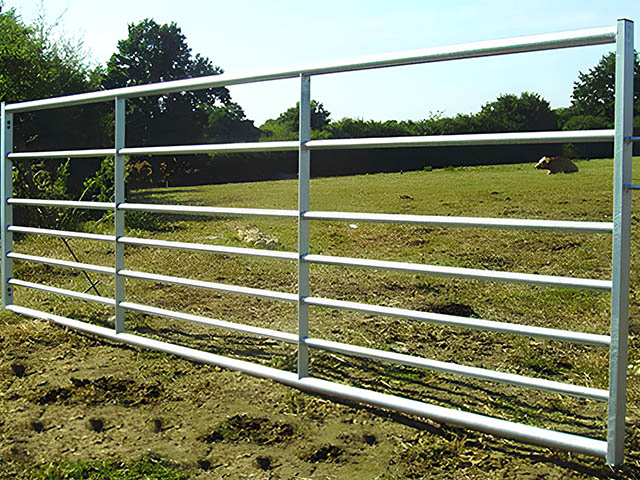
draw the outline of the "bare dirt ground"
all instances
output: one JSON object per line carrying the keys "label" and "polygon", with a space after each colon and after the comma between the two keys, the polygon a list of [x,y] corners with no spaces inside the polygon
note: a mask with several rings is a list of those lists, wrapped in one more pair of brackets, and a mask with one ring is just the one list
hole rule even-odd
{"label": "bare dirt ground", "polygon": [[191,478],[315,478],[319,479],[366,478],[607,478],[638,478],[639,424],[628,426],[629,457],[625,471],[612,471],[600,461],[530,446],[377,409],[309,395],[269,381],[226,370],[105,341],[39,322],[15,317],[2,325],[0,451],[2,479],[29,476],[24,468],[58,461],[115,460],[128,462],[149,453],[170,460]]}

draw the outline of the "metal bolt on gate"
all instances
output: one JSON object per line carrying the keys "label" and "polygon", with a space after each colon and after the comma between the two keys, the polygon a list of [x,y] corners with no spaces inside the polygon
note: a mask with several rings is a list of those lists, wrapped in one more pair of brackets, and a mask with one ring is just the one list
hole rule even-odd
{"label": "metal bolt on gate", "polygon": [[[436,48],[393,55],[382,55],[332,64],[244,76],[220,75],[137,86],[10,104],[1,105],[2,187],[2,299],[4,308],[23,315],[46,320],[111,339],[164,352],[274,380],[304,390],[341,397],[544,446],[602,457],[612,466],[623,462],[629,303],[632,131],[633,117],[633,21],[621,19],[616,26]],[[603,130],[480,134],[326,140],[310,140],[310,80],[314,75],[516,53],[605,44],[616,43],[615,128]],[[312,150],[336,149],[587,142],[614,141],[613,223],[342,212],[311,211],[309,201],[310,159]],[[473,269],[309,254],[310,235],[309,226],[311,221],[346,221],[613,234],[612,281]],[[309,273],[310,264],[351,266],[452,277],[607,291],[611,293],[611,326],[609,336],[460,317],[310,296]],[[309,337],[309,306],[329,307],[468,328],[545,338],[610,348],[609,389],[604,390],[439,361]],[[601,440],[521,424],[318,379],[308,375],[310,350],[318,349],[608,402],[607,440]],[[290,78],[300,78],[300,140],[264,143],[214,144],[131,148],[125,142],[125,101],[130,98]],[[286,210],[137,204],[126,202],[124,184],[124,156],[232,152],[270,152],[299,151],[298,210]],[[142,211],[181,214],[284,217],[298,219],[298,252],[285,252],[125,237],[125,211]],[[127,270],[125,263],[125,245],[283,259],[298,263],[298,290],[296,294]],[[140,279],[268,298],[298,304],[298,334],[238,324],[126,301],[125,279]],[[125,313],[129,311],[205,324],[277,340],[298,346],[298,370],[293,373],[126,333]],[[115,146],[107,149],[13,153],[13,116],[24,112],[107,101],[115,101]],[[115,168],[115,203],[14,198],[12,194],[12,160],[17,159],[93,157],[114,156]],[[115,212],[115,235],[102,235],[13,225],[13,205],[110,210]],[[110,242],[115,244],[115,263],[113,268],[12,252],[14,232]],[[13,261],[37,262],[115,276],[114,299],[13,279]],[[13,303],[13,287],[30,288],[115,307],[115,330],[20,306]]]}

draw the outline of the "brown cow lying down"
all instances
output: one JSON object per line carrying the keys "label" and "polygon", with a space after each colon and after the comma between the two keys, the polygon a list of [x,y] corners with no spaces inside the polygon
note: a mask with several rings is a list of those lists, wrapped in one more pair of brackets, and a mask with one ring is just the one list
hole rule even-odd
{"label": "brown cow lying down", "polygon": [[541,158],[534,168],[539,169],[544,169],[548,170],[547,174],[566,173],[570,173],[577,172],[578,168],[572,161],[567,158],[562,156],[550,157],[544,157]]}

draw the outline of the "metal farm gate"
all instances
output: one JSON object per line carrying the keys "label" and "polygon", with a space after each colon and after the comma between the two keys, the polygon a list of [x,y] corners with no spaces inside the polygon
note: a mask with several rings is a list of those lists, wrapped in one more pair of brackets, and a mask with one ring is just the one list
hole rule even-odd
{"label": "metal farm gate", "polygon": [[[247,76],[219,75],[2,105],[2,306],[13,312],[49,321],[108,338],[267,378],[304,390],[337,396],[540,445],[602,457],[612,466],[623,462],[628,331],[630,247],[633,84],[633,22],[623,19],[613,27],[523,37],[372,57],[340,63]],[[616,43],[615,128],[603,130],[509,133],[328,140],[310,140],[310,79],[314,75],[516,53],[605,44]],[[614,142],[613,222],[583,222],[317,211],[310,211],[309,192],[311,151],[337,149],[588,142]],[[309,254],[311,221],[351,221],[402,224],[515,229],[588,233],[611,233],[613,237],[611,281],[497,271]],[[468,318],[366,304],[310,296],[309,271],[311,263],[370,268],[431,275],[611,292],[611,326],[609,336]],[[309,337],[309,306],[330,307],[433,323],[600,346],[610,350],[609,389],[604,390],[456,364]],[[608,439],[601,440],[535,427],[448,408],[314,378],[308,375],[310,350],[318,349],[608,402]],[[130,98],[299,77],[300,81],[300,120],[299,141],[130,148],[125,144],[125,102]],[[182,206],[128,203],[125,198],[125,156],[235,152],[271,152],[299,151],[298,210],[281,210]],[[296,253],[125,237],[125,211],[141,211],[191,215],[291,217],[298,220],[298,249]],[[125,245],[274,258],[298,262],[298,293],[289,293],[126,270],[125,264]],[[211,319],[126,301],[125,279],[139,279],[274,299],[297,304],[299,330],[296,334]],[[297,373],[276,369],[126,333],[124,314],[128,311],[207,324],[249,334],[263,336],[298,346]],[[24,112],[106,101],[115,101],[115,147],[108,149],[13,153],[13,115]],[[115,203],[16,198],[12,196],[12,159],[94,157],[113,156],[115,163]],[[17,226],[13,224],[13,205],[115,210],[115,236]],[[17,253],[13,253],[13,232],[113,242],[115,246],[114,268]],[[36,262],[115,276],[114,299],[38,284],[13,278],[14,261]],[[36,289],[70,297],[115,307],[115,330],[13,304],[13,287]]]}

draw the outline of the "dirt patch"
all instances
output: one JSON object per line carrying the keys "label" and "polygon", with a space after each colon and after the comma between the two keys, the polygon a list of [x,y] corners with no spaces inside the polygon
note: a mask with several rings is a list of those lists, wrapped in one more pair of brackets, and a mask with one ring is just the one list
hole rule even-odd
{"label": "dirt patch", "polygon": [[467,317],[477,317],[477,314],[471,306],[459,303],[451,302],[453,303],[447,303],[432,305],[427,309],[435,313]]}
{"label": "dirt patch", "polygon": [[283,442],[288,440],[293,436],[294,432],[292,425],[285,423],[277,422],[273,422],[266,418],[262,417],[254,417],[244,414],[239,415],[234,415],[222,423],[210,434],[202,438],[205,442],[210,443],[222,441],[227,442],[247,441],[255,443],[259,445],[266,445]]}
{"label": "dirt patch", "polygon": [[56,387],[50,387],[44,386],[31,394],[29,400],[42,405],[57,403],[67,404],[76,403],[81,403],[89,405],[95,405],[107,402],[127,406],[131,406],[139,404],[147,404],[155,400],[160,396],[162,389],[159,384],[141,384],[132,380],[124,379],[116,379],[112,377],[101,377],[93,380],[70,377],[70,386]]}
{"label": "dirt patch", "polygon": [[338,446],[334,445],[324,445],[309,454],[304,457],[307,461],[312,463],[325,462],[334,462],[339,460],[345,453],[344,449]]}

